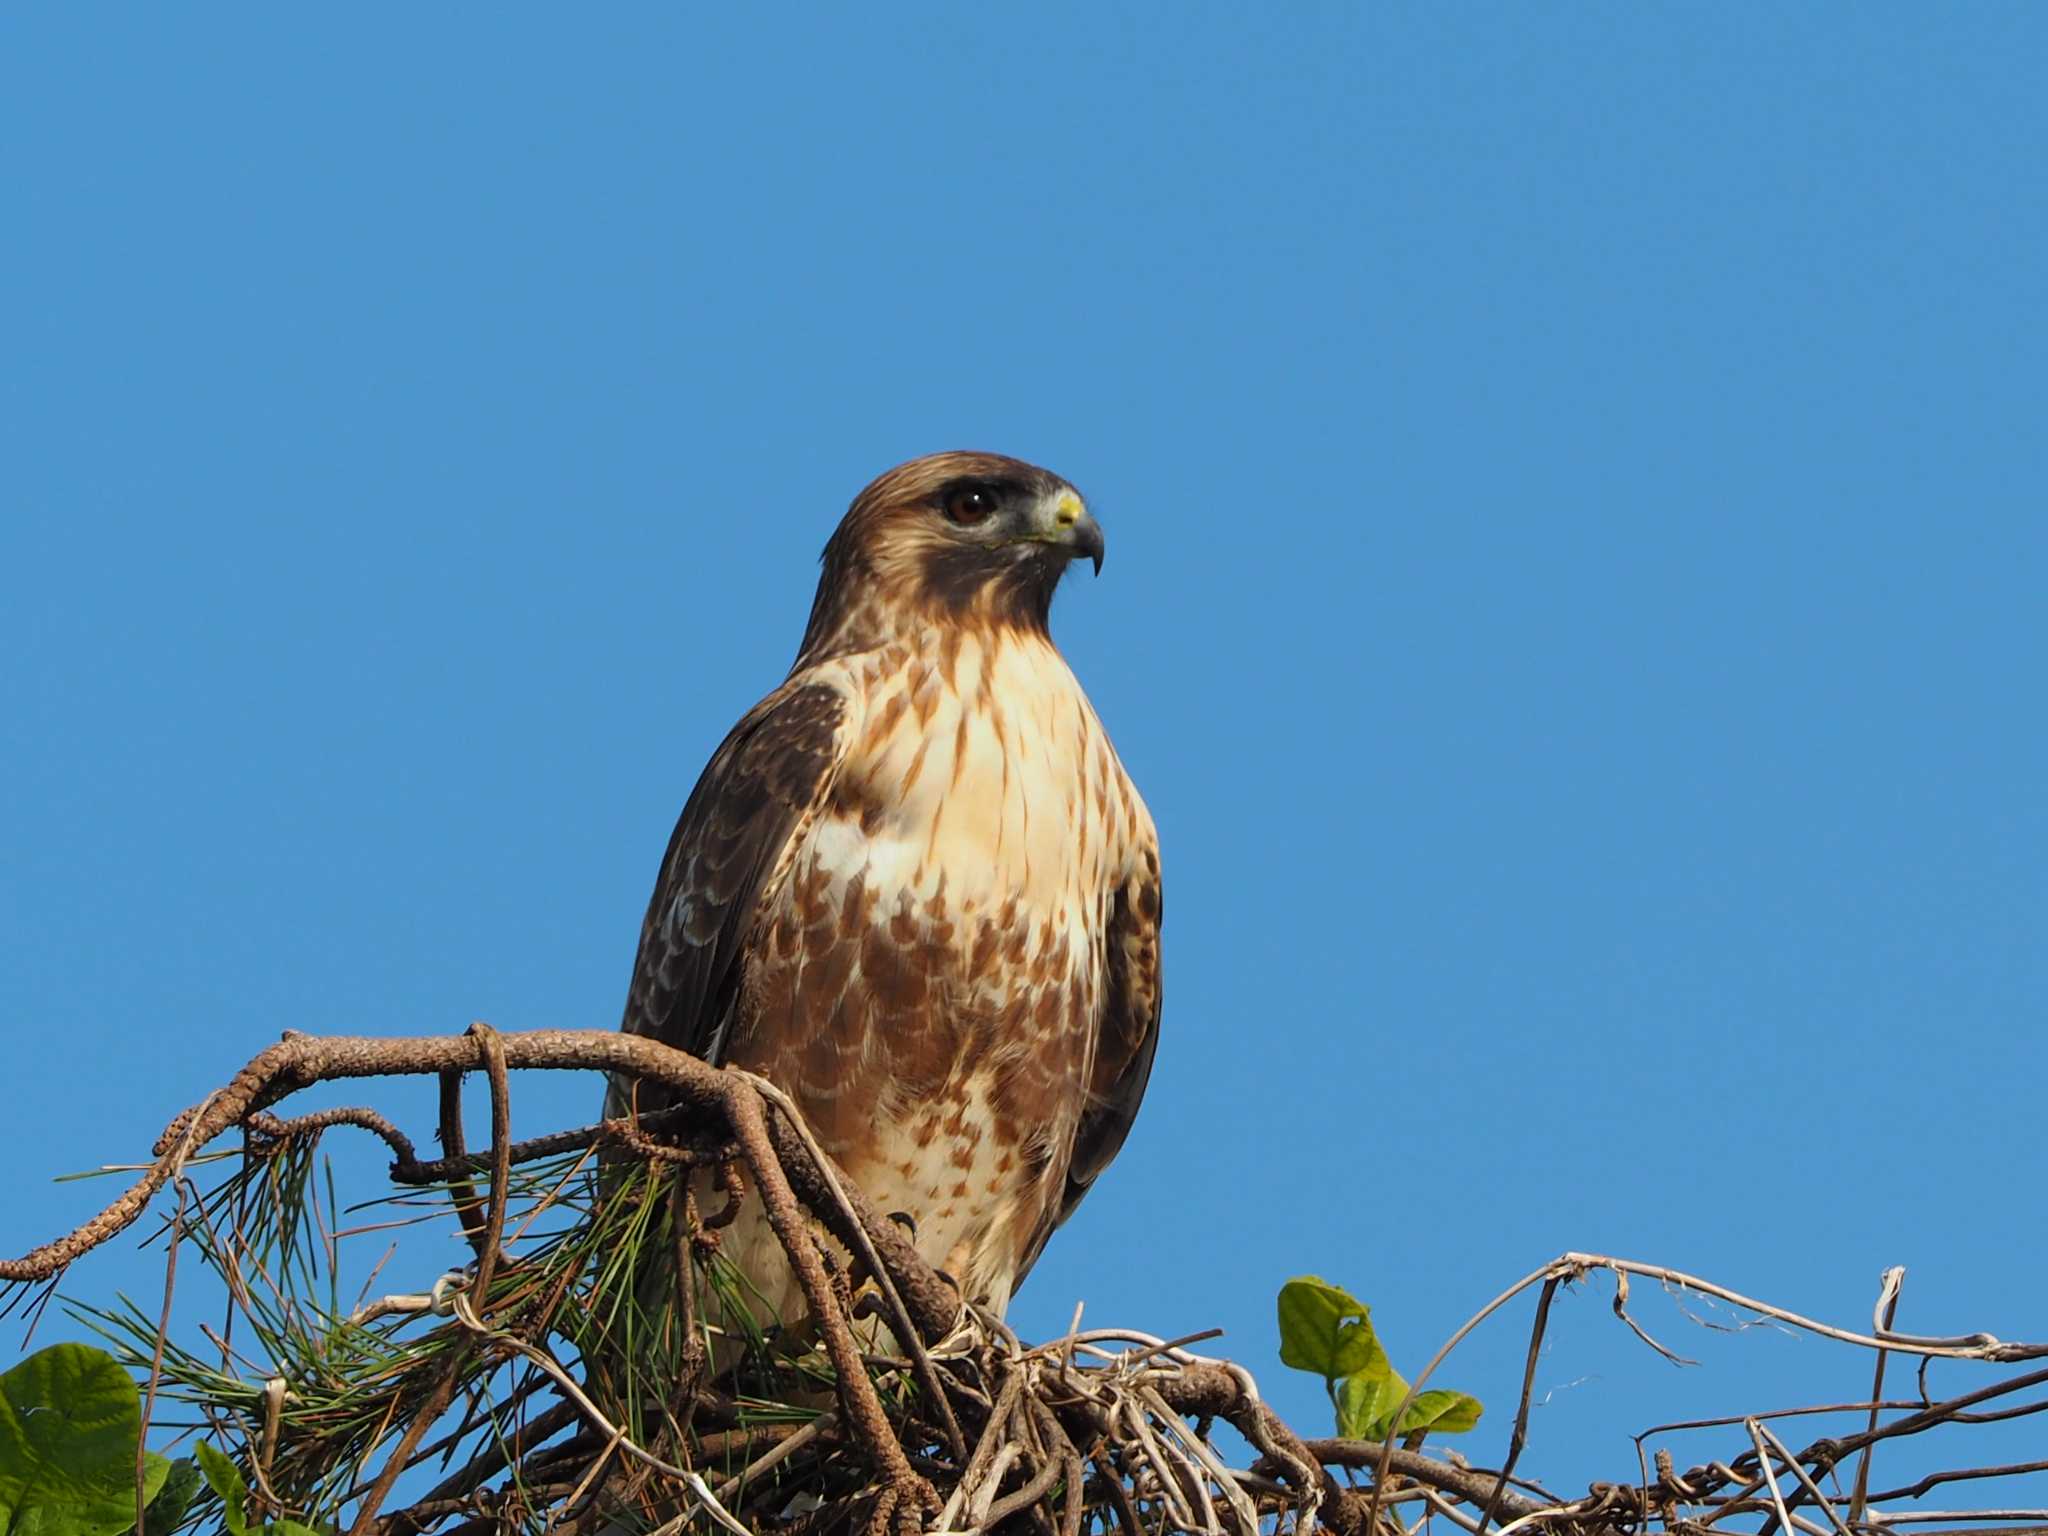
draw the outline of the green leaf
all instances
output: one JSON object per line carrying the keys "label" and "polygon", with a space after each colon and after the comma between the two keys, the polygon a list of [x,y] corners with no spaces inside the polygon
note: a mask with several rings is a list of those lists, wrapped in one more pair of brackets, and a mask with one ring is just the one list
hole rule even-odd
{"label": "green leaf", "polygon": [[203,1485],[203,1480],[197,1464],[188,1458],[169,1463],[161,1488],[145,1509],[145,1530],[148,1536],[166,1536],[183,1522]]}
{"label": "green leaf", "polygon": [[326,1536],[326,1534],[314,1527],[287,1519],[279,1519],[264,1529],[273,1536]]}
{"label": "green leaf", "polygon": [[[144,1478],[146,1487],[157,1489],[156,1494],[149,1498],[144,1514],[150,1515],[162,1498],[162,1485],[167,1483],[169,1471],[172,1465],[167,1459],[153,1452],[144,1452]],[[131,1491],[130,1518],[123,1532],[132,1531],[134,1526],[132,1496],[133,1481],[131,1468],[129,1484]],[[169,1526],[161,1527],[151,1526],[151,1531],[168,1530]]]}
{"label": "green leaf", "polygon": [[210,1442],[197,1441],[194,1447],[196,1457],[208,1485],[222,1501],[224,1508],[223,1520],[230,1536],[247,1536],[246,1514],[247,1486],[235,1462]]}
{"label": "green leaf", "polygon": [[1445,1390],[1429,1390],[1418,1395],[1401,1420],[1400,1431],[1403,1435],[1422,1430],[1440,1433],[1465,1432],[1475,1427],[1483,1412],[1483,1404],[1468,1394]]}
{"label": "green leaf", "polygon": [[1311,1275],[1290,1279],[1280,1290],[1277,1306],[1283,1364],[1322,1376],[1332,1383],[1369,1366],[1379,1347],[1370,1323],[1370,1309],[1345,1290]]}
{"label": "green leaf", "polygon": [[[114,1536],[133,1525],[135,1512],[135,1455],[141,1424],[136,1384],[109,1354],[88,1345],[66,1343],[46,1347],[0,1376],[0,1536]],[[154,1455],[145,1459],[144,1499],[152,1498],[164,1482],[170,1464]]]}
{"label": "green leaf", "polygon": [[1337,1392],[1338,1432],[1343,1438],[1382,1439],[1387,1436],[1394,1412],[1408,1392],[1408,1383],[1392,1366],[1384,1352],[1375,1341],[1372,1359],[1340,1384]]}

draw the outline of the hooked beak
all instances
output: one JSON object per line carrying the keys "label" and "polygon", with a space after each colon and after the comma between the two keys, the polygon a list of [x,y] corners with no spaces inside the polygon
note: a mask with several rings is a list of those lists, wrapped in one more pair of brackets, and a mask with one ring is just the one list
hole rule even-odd
{"label": "hooked beak", "polygon": [[1037,535],[1038,540],[1065,550],[1070,556],[1085,555],[1090,559],[1095,573],[1099,575],[1104,560],[1105,542],[1101,527],[1072,490],[1063,489],[1043,507],[1041,529]]}

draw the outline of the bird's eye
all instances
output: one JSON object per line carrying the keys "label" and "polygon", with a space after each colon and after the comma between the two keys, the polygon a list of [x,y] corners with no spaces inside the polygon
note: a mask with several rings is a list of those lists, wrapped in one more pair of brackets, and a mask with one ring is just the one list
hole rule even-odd
{"label": "bird's eye", "polygon": [[970,486],[957,489],[948,494],[944,503],[944,515],[956,525],[971,526],[983,522],[997,510],[996,497],[985,488]]}

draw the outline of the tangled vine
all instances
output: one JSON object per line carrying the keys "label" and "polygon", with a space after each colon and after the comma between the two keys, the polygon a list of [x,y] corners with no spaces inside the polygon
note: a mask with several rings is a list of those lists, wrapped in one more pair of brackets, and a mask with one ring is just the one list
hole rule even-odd
{"label": "tangled vine", "polygon": [[[1937,1488],[2048,1471],[2048,1461],[1949,1468],[1873,1492],[1873,1455],[1884,1443],[2048,1409],[2048,1368],[2014,1370],[1950,1399],[1884,1397],[1886,1362],[1899,1355],[2023,1368],[2048,1346],[1892,1332],[1900,1271],[1889,1274],[1870,1331],[1833,1327],[1656,1264],[1569,1252],[1518,1281],[1456,1332],[1408,1390],[1411,1400],[1464,1336],[1518,1297],[1536,1293],[1523,1387],[1504,1454],[1492,1469],[1424,1451],[1420,1438],[1303,1439],[1265,1404],[1249,1371],[1142,1332],[1079,1326],[1036,1346],[960,1296],[825,1154],[788,1098],[767,1081],[620,1032],[499,1032],[479,1024],[463,1036],[387,1039],[288,1034],[166,1128],[138,1182],[78,1230],[0,1265],[16,1304],[41,1307],[68,1266],[169,1196],[163,1311],[78,1308],[142,1379],[145,1424],[175,1403],[193,1415],[181,1424],[229,1451],[237,1468],[231,1531],[290,1524],[365,1536],[721,1530],[743,1536],[913,1532],[1245,1536],[1268,1532],[1395,1536],[1441,1520],[1475,1536],[1631,1536],[1650,1531],[1860,1536],[1897,1529],[2048,1530],[2048,1509],[1931,1510]],[[1638,1440],[1635,1468],[1567,1498],[1519,1474],[1539,1350],[1558,1290],[1600,1272],[1614,1276],[1616,1316],[1667,1355],[1627,1310],[1632,1276],[1872,1353],[1869,1399],[1655,1427]],[[428,1287],[340,1302],[338,1253],[346,1230],[337,1196],[314,1178],[320,1137],[342,1127],[378,1136],[390,1150],[398,1221],[455,1220],[475,1258]],[[510,1136],[512,1075],[537,1070],[591,1070],[662,1087],[662,1112],[516,1142]],[[742,1325],[745,1280],[720,1253],[721,1234],[746,1202],[758,1202],[804,1295],[808,1317],[797,1327]],[[426,1074],[440,1078],[440,1157],[431,1159],[376,1109],[342,1107],[282,1118],[271,1107],[318,1083]],[[229,1315],[198,1347],[174,1337],[170,1317],[179,1255],[188,1249],[221,1280]],[[1654,1435],[1725,1431],[1736,1450],[1682,1470]],[[468,1150],[460,1089],[472,1072],[490,1084],[490,1143]],[[1856,1426],[1793,1449],[1783,1425],[1825,1412]],[[1236,1466],[1214,1433],[1222,1422],[1250,1448]],[[149,1526],[137,1470],[137,1536]],[[175,1523],[207,1518],[203,1500]]]}

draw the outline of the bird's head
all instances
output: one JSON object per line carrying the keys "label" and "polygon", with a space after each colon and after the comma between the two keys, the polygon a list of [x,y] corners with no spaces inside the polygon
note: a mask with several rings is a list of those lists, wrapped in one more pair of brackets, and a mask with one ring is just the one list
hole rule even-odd
{"label": "bird's head", "polygon": [[1103,533],[1077,491],[1060,477],[1023,461],[989,453],[954,451],[918,458],[881,474],[857,496],[823,552],[821,578],[801,659],[870,646],[937,624],[962,623],[1045,631],[1054,590],[1071,560],[1085,555],[1099,573],[1104,553]]}

